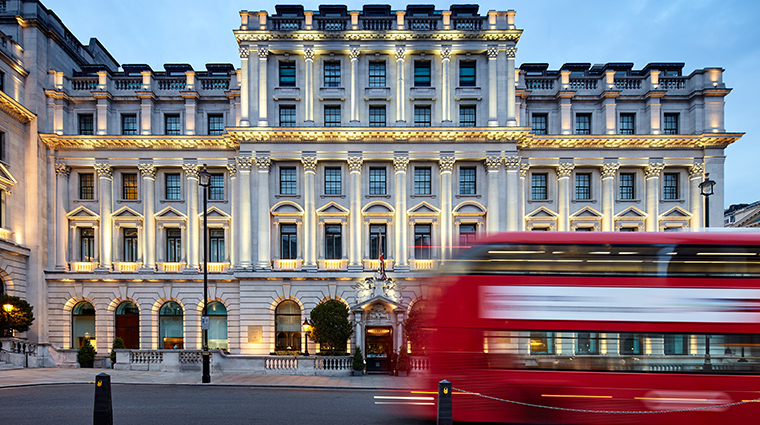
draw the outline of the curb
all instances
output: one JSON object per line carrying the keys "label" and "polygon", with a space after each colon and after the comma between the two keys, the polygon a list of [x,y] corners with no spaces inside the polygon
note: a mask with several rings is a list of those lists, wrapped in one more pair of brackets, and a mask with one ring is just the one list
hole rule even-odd
{"label": "curb", "polygon": [[[280,385],[268,384],[249,384],[215,383],[208,384],[198,383],[169,383],[147,382],[112,382],[111,385],[155,385],[178,386],[220,387],[253,388],[286,389],[330,390],[371,391],[409,391],[409,388],[379,388],[355,387],[317,386]],[[5,389],[29,387],[42,386],[65,385],[93,385],[95,381],[72,381],[68,382],[47,382],[0,385],[0,389]]]}

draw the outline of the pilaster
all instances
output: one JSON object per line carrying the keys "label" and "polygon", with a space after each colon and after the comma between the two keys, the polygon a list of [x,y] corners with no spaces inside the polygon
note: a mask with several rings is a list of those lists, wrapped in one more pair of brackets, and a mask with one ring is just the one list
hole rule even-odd
{"label": "pilaster", "polygon": [[409,162],[408,156],[404,155],[396,155],[394,158],[395,180],[395,189],[396,187],[395,200],[396,218],[394,227],[395,229],[395,249],[394,251],[395,265],[394,269],[398,271],[409,271],[408,261],[409,257],[408,248],[409,244],[408,237],[407,202],[407,166]]}
{"label": "pilaster", "polygon": [[271,160],[269,156],[259,155],[255,157],[258,174],[258,228],[258,260],[255,268],[262,270],[271,270],[271,265],[270,243],[271,243],[270,231],[269,192],[269,175]]}
{"label": "pilaster", "polygon": [[151,271],[155,270],[156,264],[156,239],[155,208],[156,196],[155,192],[156,176],[156,166],[152,163],[139,163],[137,168],[141,171],[143,186],[143,212],[145,223],[143,234],[144,235],[142,244],[144,255],[144,262],[142,271]]}
{"label": "pilaster", "polygon": [[350,242],[348,271],[359,271],[363,270],[363,265],[361,260],[362,232],[362,222],[361,199],[362,195],[361,186],[361,174],[363,159],[361,156],[348,156],[349,177],[350,217],[349,225],[350,225],[348,237]]}
{"label": "pilaster", "polygon": [[652,162],[645,167],[646,187],[646,202],[647,208],[646,231],[658,231],[659,207],[659,185],[661,173],[664,168],[664,164],[660,162]]}

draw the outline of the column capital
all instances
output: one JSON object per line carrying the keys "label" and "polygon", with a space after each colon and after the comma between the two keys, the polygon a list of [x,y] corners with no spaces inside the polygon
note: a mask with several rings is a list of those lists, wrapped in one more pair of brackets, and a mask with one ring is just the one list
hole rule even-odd
{"label": "column capital", "polygon": [[248,46],[243,46],[239,47],[239,55],[241,59],[248,59],[250,55],[250,51]]}
{"label": "column capital", "polygon": [[521,157],[516,155],[511,155],[509,156],[505,156],[504,159],[504,163],[507,170],[518,170],[521,162]]}
{"label": "column capital", "polygon": [[456,156],[442,156],[439,158],[439,162],[440,172],[442,173],[447,172],[451,173],[453,170],[454,165],[456,160]]}
{"label": "column capital", "polygon": [[497,59],[499,50],[497,46],[488,46],[487,49],[487,55],[490,61],[492,59]]}
{"label": "column capital", "polygon": [[113,169],[109,163],[95,163],[93,166],[95,169],[99,178],[112,179],[113,175]]}
{"label": "column capital", "polygon": [[351,172],[356,172],[360,173],[363,162],[363,158],[360,156],[349,156],[347,159],[348,164],[350,173]]}
{"label": "column capital", "polygon": [[359,56],[360,56],[361,52],[360,48],[357,46],[352,46],[350,47],[349,56],[351,61],[358,60]]}
{"label": "column capital", "polygon": [[498,171],[500,166],[503,159],[504,158],[500,155],[488,155],[485,159],[485,164],[488,171]]}
{"label": "column capital", "polygon": [[408,156],[394,156],[393,160],[394,164],[395,172],[397,173],[406,172],[406,168],[409,162],[409,160]]}
{"label": "column capital", "polygon": [[268,172],[271,164],[271,158],[268,156],[256,156],[255,159],[258,171],[261,172]]}
{"label": "column capital", "polygon": [[67,166],[65,163],[58,160],[56,160],[55,163],[55,168],[56,176],[59,178],[63,178],[68,179],[70,176],[71,171],[71,167]]}
{"label": "column capital", "polygon": [[406,47],[404,46],[396,46],[395,54],[397,62],[399,60],[404,60],[406,49]]}
{"label": "column capital", "polygon": [[317,164],[318,160],[316,156],[306,155],[308,156],[302,156],[301,159],[302,165],[303,163],[304,172],[310,172],[315,173],[316,171]]}
{"label": "column capital", "polygon": [[235,157],[236,164],[240,171],[250,171],[252,167],[253,162],[253,158],[249,156],[237,156],[239,157]]}
{"label": "column capital", "polygon": [[235,162],[231,162],[226,164],[226,167],[230,175],[230,178],[235,178],[237,173],[237,165]]}
{"label": "column capital", "polygon": [[659,178],[663,169],[664,169],[664,164],[660,162],[655,162],[653,163],[649,163],[645,168],[645,176],[647,179],[652,178]]}
{"label": "column capital", "polygon": [[152,163],[138,163],[138,168],[141,172],[142,178],[155,180],[156,174],[156,166]]}
{"label": "column capital", "polygon": [[517,47],[507,47],[505,50],[507,58],[510,59],[514,59],[516,55],[517,51]]}
{"label": "column capital", "polygon": [[313,46],[305,46],[304,50],[303,51],[305,60],[308,61],[313,61],[315,55]]}
{"label": "column capital", "polygon": [[690,179],[699,178],[703,178],[704,174],[704,165],[706,165],[702,162],[697,162],[692,165],[689,169],[689,177]]}
{"label": "column capital", "polygon": [[450,60],[451,52],[451,46],[447,45],[445,45],[441,47],[441,56],[442,60]]}
{"label": "column capital", "polygon": [[258,49],[258,53],[259,59],[267,59],[269,53],[269,49],[268,46],[259,46]]}
{"label": "column capital", "polygon": [[557,173],[558,179],[563,178],[569,178],[571,175],[575,167],[575,164],[571,162],[561,162],[557,167]]}
{"label": "column capital", "polygon": [[522,162],[521,161],[519,170],[521,177],[526,178],[528,174],[530,167],[530,165],[531,164]]}
{"label": "column capital", "polygon": [[199,180],[199,172],[201,167],[196,163],[183,163],[182,166],[183,171],[186,173],[186,179],[192,179]]}
{"label": "column capital", "polygon": [[617,172],[620,167],[620,163],[606,162],[602,165],[600,170],[602,179],[609,178],[613,178]]}

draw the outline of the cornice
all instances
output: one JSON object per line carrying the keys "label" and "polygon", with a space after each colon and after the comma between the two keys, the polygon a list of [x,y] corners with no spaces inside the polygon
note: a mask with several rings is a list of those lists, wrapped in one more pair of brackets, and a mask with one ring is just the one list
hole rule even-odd
{"label": "cornice", "polygon": [[36,118],[36,115],[5,93],[0,91],[0,110],[7,113],[23,123],[27,123]]}
{"label": "cornice", "polygon": [[52,149],[81,149],[85,150],[102,149],[153,149],[170,150],[193,149],[225,150],[238,148],[237,143],[228,137],[220,136],[160,136],[156,135],[142,136],[127,136],[115,135],[111,136],[95,135],[91,136],[73,135],[39,134],[39,136],[43,143]]}
{"label": "cornice", "polygon": [[228,128],[228,136],[237,143],[254,143],[263,142],[270,143],[285,142],[290,143],[297,142],[368,143],[395,143],[399,142],[420,143],[463,142],[517,142],[529,135],[530,128],[520,127],[476,128],[461,129],[457,128],[433,128],[425,129],[395,128],[387,128],[383,130],[363,128],[339,129],[341,130],[309,127],[301,128],[262,128]]}
{"label": "cornice", "polygon": [[424,33],[411,31],[385,31],[381,32],[369,31],[352,31],[332,33],[317,31],[292,31],[282,32],[238,30],[233,32],[239,44],[243,42],[298,41],[311,42],[324,40],[329,41],[339,40],[346,41],[397,41],[420,40],[450,41],[465,40],[496,41],[509,41],[518,42],[523,30],[498,30],[494,31],[486,30],[474,32],[452,30],[444,32],[429,32]]}
{"label": "cornice", "polygon": [[539,149],[594,148],[619,149],[651,149],[674,148],[724,148],[742,137],[745,133],[707,133],[699,135],[586,135],[558,135],[538,136],[531,134],[527,137],[521,139],[522,143],[518,143],[518,149]]}

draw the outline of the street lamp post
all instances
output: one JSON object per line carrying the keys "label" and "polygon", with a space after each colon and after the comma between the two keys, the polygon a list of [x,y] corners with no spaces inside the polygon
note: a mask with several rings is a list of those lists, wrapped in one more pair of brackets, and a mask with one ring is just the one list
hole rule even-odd
{"label": "street lamp post", "polygon": [[303,322],[302,326],[304,333],[305,338],[304,339],[304,356],[308,356],[310,355],[308,351],[308,345],[309,333],[311,329],[311,326],[309,322],[308,323],[308,318],[305,318],[304,322]]}
{"label": "street lamp post", "polygon": [[[713,195],[716,182],[710,179],[709,178],[709,173],[707,173],[703,182],[699,184],[700,192],[705,198],[705,228],[709,228],[710,224],[709,223],[710,212],[709,203],[709,197]],[[710,336],[708,333],[705,337],[705,359],[703,367],[703,370],[712,370],[712,367],[710,355]]]}
{"label": "street lamp post", "polygon": [[211,383],[210,370],[210,356],[208,344],[208,336],[209,320],[207,308],[208,304],[208,237],[207,214],[207,208],[208,192],[210,185],[210,179],[211,175],[207,170],[206,164],[204,164],[203,169],[199,172],[200,186],[203,187],[203,257],[204,261],[203,270],[203,291],[202,330],[202,383]]}
{"label": "street lamp post", "polygon": [[5,303],[3,306],[3,310],[5,311],[6,315],[7,328],[7,332],[6,336],[10,337],[12,336],[11,331],[10,314],[13,309],[13,305],[9,303]]}

